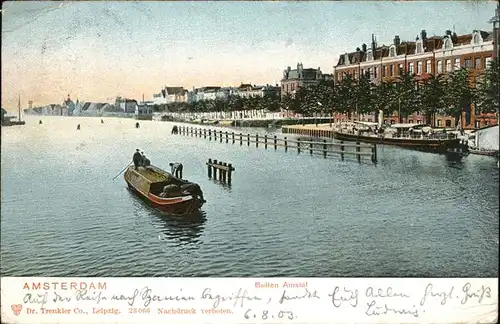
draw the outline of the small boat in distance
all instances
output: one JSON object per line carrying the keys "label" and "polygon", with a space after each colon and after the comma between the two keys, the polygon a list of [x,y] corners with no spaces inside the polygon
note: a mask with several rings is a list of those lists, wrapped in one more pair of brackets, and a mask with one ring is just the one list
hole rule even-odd
{"label": "small boat in distance", "polygon": [[[125,180],[132,191],[155,208],[172,215],[181,216],[188,216],[198,211],[205,202],[201,189],[197,184],[181,179],[175,177],[171,174],[157,167],[151,165],[146,167],[139,166],[137,171],[134,166],[128,167],[124,175]],[[165,193],[165,188],[175,190]]]}

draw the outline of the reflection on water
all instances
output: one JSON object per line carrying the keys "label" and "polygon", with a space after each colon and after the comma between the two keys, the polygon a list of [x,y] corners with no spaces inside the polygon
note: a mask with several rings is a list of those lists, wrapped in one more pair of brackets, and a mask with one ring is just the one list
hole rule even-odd
{"label": "reflection on water", "polygon": [[134,214],[136,218],[147,217],[154,228],[159,230],[158,239],[160,241],[167,241],[175,243],[178,245],[193,243],[200,243],[199,237],[201,236],[207,216],[204,211],[199,211],[187,216],[174,216],[151,207],[147,202],[134,194],[131,190],[127,190],[133,201],[134,209]]}

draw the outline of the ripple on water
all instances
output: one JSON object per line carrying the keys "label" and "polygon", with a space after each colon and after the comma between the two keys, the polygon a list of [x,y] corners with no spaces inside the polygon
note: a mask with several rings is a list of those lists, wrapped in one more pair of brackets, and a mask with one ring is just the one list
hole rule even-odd
{"label": "ripple on water", "polygon": [[[470,155],[457,163],[448,161],[442,156],[379,146],[379,164],[375,166],[287,152],[215,142],[192,137],[170,136],[171,123],[141,123],[141,130],[134,129],[134,120],[106,118],[105,127],[101,127],[99,118],[44,118],[44,125],[28,122],[24,129],[2,129],[2,163],[1,274],[21,276],[356,276],[457,276],[480,277],[498,275],[499,202],[498,173],[495,160]],[[187,221],[171,218],[154,211],[128,191],[121,176],[111,180],[130,160],[130,153],[142,148],[155,165],[168,169],[169,161],[183,162],[185,177],[201,185],[208,200],[202,219]],[[209,158],[230,162],[236,167],[231,188],[207,179],[205,162]],[[76,122],[82,124],[82,131],[75,133]]]}

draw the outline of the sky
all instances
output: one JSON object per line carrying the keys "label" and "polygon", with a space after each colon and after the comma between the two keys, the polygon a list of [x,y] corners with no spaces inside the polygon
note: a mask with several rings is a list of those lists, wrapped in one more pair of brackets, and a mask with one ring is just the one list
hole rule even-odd
{"label": "sky", "polygon": [[92,1],[36,2],[18,1],[2,3],[1,76],[1,106],[10,111],[17,110],[18,96],[21,96],[21,107],[26,108],[30,99],[37,106],[60,102],[70,94],[72,99],[112,103],[117,96],[149,100],[165,86],[182,86],[188,89],[204,86],[237,86],[242,83],[263,84],[278,84],[287,65],[293,68],[301,61],[306,69],[321,67],[322,73],[332,73],[340,53],[353,51],[363,43],[370,44],[372,32],[376,36],[378,44],[390,44],[396,34],[403,40],[413,40],[425,28],[428,36],[445,34],[446,29],[455,30],[458,35],[470,33],[475,29],[491,31],[492,27],[488,21],[494,14],[497,2],[475,1],[396,1],[324,1],[294,2],[290,1],[244,2],[235,1],[211,2],[200,1],[172,2],[139,1],[135,2]]}

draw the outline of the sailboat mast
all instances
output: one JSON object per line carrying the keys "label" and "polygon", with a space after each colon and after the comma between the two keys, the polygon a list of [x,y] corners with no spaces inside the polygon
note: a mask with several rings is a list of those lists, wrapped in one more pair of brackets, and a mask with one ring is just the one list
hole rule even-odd
{"label": "sailboat mast", "polygon": [[19,94],[18,103],[18,121],[21,121],[21,105],[20,100],[20,96]]}

